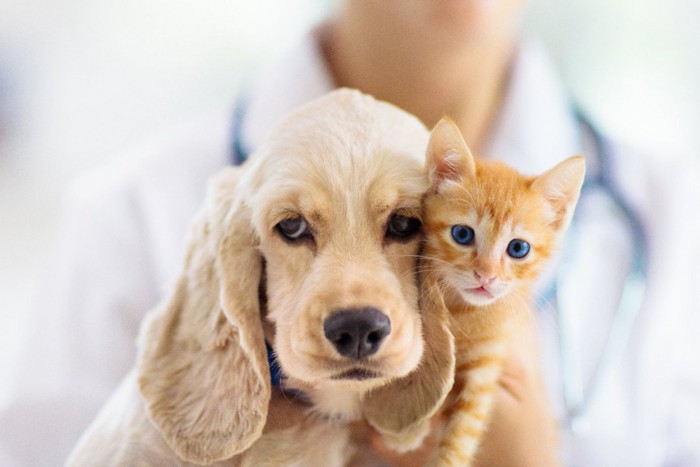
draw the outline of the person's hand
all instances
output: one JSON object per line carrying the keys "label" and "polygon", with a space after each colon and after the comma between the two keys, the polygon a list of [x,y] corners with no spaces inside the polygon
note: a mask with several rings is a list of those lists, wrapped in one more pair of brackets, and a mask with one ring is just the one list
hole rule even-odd
{"label": "person's hand", "polygon": [[[519,323],[517,333],[512,339],[509,353],[504,363],[504,367],[495,398],[490,424],[482,440],[475,462],[473,467],[530,467],[545,467],[558,466],[557,451],[556,425],[549,411],[540,376],[534,327],[527,323]],[[374,453],[388,464],[399,467],[417,467],[426,465],[432,452],[437,448],[438,438],[441,426],[445,422],[443,413],[437,413],[432,422],[433,430],[418,450],[402,454],[391,451],[382,441],[381,436],[376,432],[370,433],[369,442]]]}
{"label": "person's hand", "polygon": [[517,332],[513,337],[509,353],[504,363],[503,373],[500,379],[489,427],[483,439],[476,457],[475,467],[497,466],[502,467],[549,467],[561,465],[558,458],[557,426],[548,406],[539,367],[537,338],[533,323],[519,322]]}

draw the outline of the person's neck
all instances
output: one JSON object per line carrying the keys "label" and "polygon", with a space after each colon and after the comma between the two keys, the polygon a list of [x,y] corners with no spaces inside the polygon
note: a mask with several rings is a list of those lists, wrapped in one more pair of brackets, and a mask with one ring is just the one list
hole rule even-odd
{"label": "person's neck", "polygon": [[320,34],[323,52],[337,85],[355,88],[396,105],[415,115],[430,129],[446,114],[458,123],[466,141],[474,152],[481,153],[499,108],[515,43],[513,39],[481,44],[464,43],[456,45],[416,37],[413,43],[404,36],[401,41],[393,40],[397,32],[388,27],[378,28],[344,17],[337,21],[326,24]]}

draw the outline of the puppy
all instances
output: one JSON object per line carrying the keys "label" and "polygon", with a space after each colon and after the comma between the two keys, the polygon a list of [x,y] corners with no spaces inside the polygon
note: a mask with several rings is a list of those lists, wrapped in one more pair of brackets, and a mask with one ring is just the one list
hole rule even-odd
{"label": "puppy", "polygon": [[429,133],[418,120],[395,107],[357,92],[342,88],[297,109],[276,126],[252,157],[240,168],[228,168],[213,179],[205,207],[193,225],[184,269],[170,297],[144,320],[139,340],[139,358],[136,366],[81,439],[68,465],[349,465],[368,465],[367,448],[352,428],[368,422],[399,450],[411,450],[421,443],[425,422],[439,407],[453,383],[454,349],[444,309],[419,310],[416,262],[421,240],[421,199],[427,187],[423,164]]}

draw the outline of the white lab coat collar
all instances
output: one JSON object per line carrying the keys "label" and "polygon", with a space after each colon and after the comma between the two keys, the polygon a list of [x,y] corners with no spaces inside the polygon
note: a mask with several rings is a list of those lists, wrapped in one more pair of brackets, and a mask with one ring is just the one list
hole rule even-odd
{"label": "white lab coat collar", "polygon": [[258,147],[269,130],[288,113],[300,105],[333,90],[335,86],[333,79],[321,52],[317,34],[314,30],[305,35],[299,43],[280,61],[274,64],[262,73],[257,81],[253,83],[248,91],[249,95],[242,96],[242,104],[247,105],[241,133],[242,139],[239,143],[248,151]]}
{"label": "white lab coat collar", "polygon": [[[568,96],[558,79],[553,65],[540,45],[529,41],[523,41],[519,46],[511,71],[503,105],[483,156],[500,159],[525,173],[534,174],[541,173],[567,157],[580,153],[581,147],[579,134]],[[270,68],[248,89],[247,104],[241,135],[243,141],[238,142],[249,151],[258,146],[269,129],[295,107],[332,90],[335,86],[320,49],[316,32],[312,31],[306,35],[287,57]]]}
{"label": "white lab coat collar", "polygon": [[487,142],[483,156],[501,160],[522,172],[533,175],[541,173],[568,157],[581,153],[581,142],[580,133],[569,97],[558,78],[553,64],[539,43],[528,41],[521,41],[511,71],[502,107],[490,137]]}

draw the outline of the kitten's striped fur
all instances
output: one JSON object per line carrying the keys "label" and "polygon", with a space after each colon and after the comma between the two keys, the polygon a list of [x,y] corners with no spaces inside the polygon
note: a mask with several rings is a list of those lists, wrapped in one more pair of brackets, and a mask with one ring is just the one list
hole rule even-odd
{"label": "kitten's striped fur", "polygon": [[[538,177],[524,176],[502,163],[474,160],[455,124],[444,118],[432,132],[427,157],[427,165],[431,188],[425,199],[424,220],[426,243],[424,253],[424,286],[439,288],[450,314],[457,352],[454,396],[446,410],[448,422],[432,464],[447,466],[470,466],[486,427],[508,345],[510,329],[519,314],[529,311],[529,287],[552,252],[570,221],[584,177],[585,165],[582,157],[571,157]],[[528,250],[523,258],[516,257]]]}

